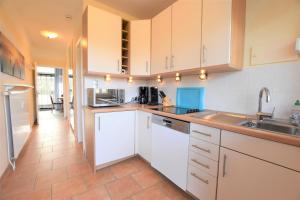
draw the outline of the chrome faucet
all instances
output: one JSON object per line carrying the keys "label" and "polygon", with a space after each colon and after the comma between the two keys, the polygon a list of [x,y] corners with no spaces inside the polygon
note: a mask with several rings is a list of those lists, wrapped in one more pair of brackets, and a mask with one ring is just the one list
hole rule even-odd
{"label": "chrome faucet", "polygon": [[256,115],[257,115],[258,120],[263,120],[265,118],[273,118],[274,108],[272,113],[266,113],[262,112],[262,99],[264,92],[266,95],[266,101],[267,103],[270,102],[271,98],[269,89],[266,87],[264,87],[260,90],[259,95],[259,100],[258,111]]}

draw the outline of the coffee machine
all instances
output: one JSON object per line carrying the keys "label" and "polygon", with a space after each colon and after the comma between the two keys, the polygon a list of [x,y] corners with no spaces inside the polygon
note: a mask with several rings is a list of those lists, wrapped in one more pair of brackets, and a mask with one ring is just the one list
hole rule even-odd
{"label": "coffee machine", "polygon": [[158,105],[158,96],[159,98],[158,92],[158,88],[156,87],[150,87],[149,90],[149,97],[148,104],[151,105]]}
{"label": "coffee machine", "polygon": [[149,95],[149,87],[139,87],[139,93],[138,100],[139,104],[146,104],[148,103]]}

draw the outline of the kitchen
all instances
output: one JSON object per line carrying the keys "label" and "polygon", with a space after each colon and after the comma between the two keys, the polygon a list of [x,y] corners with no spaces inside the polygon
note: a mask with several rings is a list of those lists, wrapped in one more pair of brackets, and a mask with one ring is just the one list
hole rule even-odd
{"label": "kitchen", "polygon": [[[113,180],[101,184],[101,189],[74,191],[63,198],[81,199],[153,199],[256,200],[298,200],[300,196],[300,93],[299,82],[300,66],[299,59],[300,55],[299,2],[295,0],[282,1],[226,0],[180,0],[164,3],[159,1],[134,3],[129,1],[88,0],[83,2],[80,30],[71,43],[74,78],[74,98],[75,142],[82,144],[82,153],[90,172],[88,182],[97,176],[103,182],[102,172],[118,170],[126,175],[115,173]],[[128,162],[134,169],[142,165],[160,181],[151,184],[141,182],[150,175],[128,170]],[[181,195],[171,196],[168,187],[172,188]],[[51,189],[52,200],[56,197]],[[106,198],[100,196],[107,193]]]}

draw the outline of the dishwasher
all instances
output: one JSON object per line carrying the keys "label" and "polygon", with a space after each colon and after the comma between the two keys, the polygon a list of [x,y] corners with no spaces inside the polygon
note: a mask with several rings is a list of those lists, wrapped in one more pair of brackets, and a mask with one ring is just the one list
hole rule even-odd
{"label": "dishwasher", "polygon": [[189,136],[190,123],[183,121],[161,116],[157,115],[152,115],[152,155],[151,166],[153,167],[165,176],[182,189],[186,191],[187,180],[188,158]]}

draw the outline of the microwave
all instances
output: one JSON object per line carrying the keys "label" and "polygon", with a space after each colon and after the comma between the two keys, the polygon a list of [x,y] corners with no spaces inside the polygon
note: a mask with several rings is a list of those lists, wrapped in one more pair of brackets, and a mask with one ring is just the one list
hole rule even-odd
{"label": "microwave", "polygon": [[105,89],[93,88],[89,88],[87,89],[88,101],[88,105],[92,107],[104,107],[119,106],[125,102],[125,90],[123,89]]}

